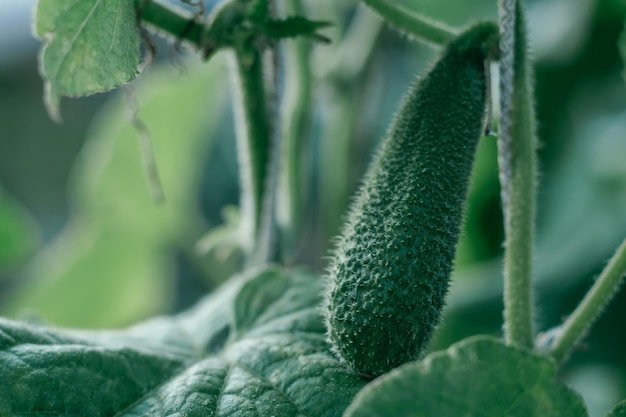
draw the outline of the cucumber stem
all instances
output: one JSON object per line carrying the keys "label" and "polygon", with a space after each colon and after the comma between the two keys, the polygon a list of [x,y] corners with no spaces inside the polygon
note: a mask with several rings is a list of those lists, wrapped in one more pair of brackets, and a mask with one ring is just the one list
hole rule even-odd
{"label": "cucumber stem", "polygon": [[498,142],[501,191],[505,225],[504,286],[504,300],[505,340],[509,343],[529,347],[533,347],[532,261],[535,209],[535,188],[536,176],[535,149],[536,143],[531,71],[528,61],[525,23],[521,6],[517,0],[500,0],[500,54],[501,124]]}
{"label": "cucumber stem", "polygon": [[565,322],[558,333],[549,352],[557,363],[564,361],[567,357],[572,349],[588,330],[597,319],[616,293],[620,286],[623,278],[626,273],[626,238],[615,253],[599,277],[581,302]]}
{"label": "cucumber stem", "polygon": [[236,124],[237,148],[240,175],[242,224],[242,241],[250,266],[262,264],[267,261],[266,256],[260,253],[270,249],[264,247],[262,235],[262,224],[264,217],[264,210],[268,170],[270,160],[271,138],[272,131],[263,70],[263,53],[253,48],[242,48],[234,49],[234,61],[236,68],[231,72],[236,78],[233,101],[235,110]]}
{"label": "cucumber stem", "polygon": [[387,0],[363,0],[364,3],[378,14],[390,25],[399,31],[410,36],[435,46],[442,46],[446,44],[456,36],[457,32],[453,29],[441,23],[420,15],[402,6],[392,3]]}

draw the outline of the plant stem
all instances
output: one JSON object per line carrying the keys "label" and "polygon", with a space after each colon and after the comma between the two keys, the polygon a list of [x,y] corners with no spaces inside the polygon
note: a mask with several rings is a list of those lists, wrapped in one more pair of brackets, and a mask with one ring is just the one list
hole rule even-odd
{"label": "plant stem", "polygon": [[433,21],[410,10],[402,6],[393,3],[388,0],[363,0],[363,2],[383,18],[389,24],[401,32],[430,44],[437,46],[445,45],[456,35],[456,31],[439,22]]}
{"label": "plant stem", "polygon": [[[295,256],[298,245],[298,237],[301,229],[300,225],[303,213],[306,184],[304,180],[303,153],[310,125],[310,118],[312,99],[312,77],[309,59],[310,49],[310,41],[299,38],[284,41],[284,54],[286,71],[282,111],[282,163],[279,180],[279,196],[277,206],[277,214],[279,226],[281,230],[281,258],[290,260]],[[303,15],[304,11],[300,0],[284,0],[284,13],[288,15]]]}
{"label": "plant stem", "polygon": [[271,133],[271,124],[263,70],[263,53],[253,48],[235,48],[234,57],[236,68],[233,72],[237,78],[234,101],[236,120],[238,157],[240,174],[242,223],[242,241],[248,257],[248,263],[252,265],[266,263],[262,256],[258,256],[261,249],[261,227],[264,216],[263,211],[266,189],[266,181],[270,157]]}
{"label": "plant stem", "polygon": [[564,323],[553,343],[550,352],[553,358],[558,362],[562,362],[568,355],[571,350],[597,319],[601,313],[614,296],[619,288],[623,277],[626,273],[626,238],[622,243],[592,287],[582,301]]}
{"label": "plant stem", "polygon": [[202,38],[204,29],[204,25],[202,21],[195,20],[191,14],[184,10],[171,5],[158,2],[158,0],[134,0],[138,17],[142,22],[178,39],[191,44],[199,49],[202,47]]}
{"label": "plant stem", "polygon": [[[261,84],[264,88],[265,106],[268,119],[266,123],[269,139],[268,159],[266,168],[264,190],[262,206],[260,230],[258,248],[256,252],[257,264],[266,264],[277,260],[276,239],[277,230],[276,215],[276,209],[280,168],[282,164],[282,132],[275,127],[280,125],[280,116],[278,109],[279,61],[279,50],[275,44],[265,52],[268,58],[262,68],[261,79],[269,82]],[[273,18],[276,16],[276,0],[259,0],[259,11]],[[265,53],[260,52],[262,59]]]}
{"label": "plant stem", "polygon": [[504,286],[504,304],[505,338],[507,342],[529,347],[533,347],[532,278],[532,260],[535,208],[535,185],[536,179],[535,156],[535,121],[532,95],[533,89],[531,71],[527,56],[527,44],[525,24],[523,13],[519,0],[500,0],[500,60],[501,124],[498,142],[501,191],[505,225]]}

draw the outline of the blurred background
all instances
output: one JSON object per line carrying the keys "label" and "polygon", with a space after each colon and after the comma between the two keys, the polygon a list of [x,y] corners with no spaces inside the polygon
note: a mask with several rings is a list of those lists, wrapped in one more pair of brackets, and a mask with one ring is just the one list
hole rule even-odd
{"label": "blurred background", "polygon": [[[120,327],[156,314],[165,314],[185,309],[241,268],[241,254],[237,238],[239,185],[227,69],[220,54],[206,64],[156,37],[157,55],[154,63],[132,85],[111,93],[62,101],[63,124],[51,122],[42,104],[43,84],[36,65],[40,43],[29,34],[35,0],[3,0],[0,4],[0,315],[74,327]],[[535,67],[540,167],[539,207],[536,250],[537,326],[544,331],[557,325],[578,303],[626,233],[626,86],[618,42],[623,35],[626,0],[535,0],[526,2]],[[434,60],[434,51],[383,27],[377,19],[348,0],[317,0],[306,3],[311,18],[336,22],[327,33],[334,44],[311,46],[312,117],[302,143],[304,210],[300,237],[288,262],[322,272],[348,203],[408,84]],[[441,348],[476,332],[500,335],[502,323],[501,243],[503,239],[494,137],[481,141],[465,226],[445,319],[432,348]],[[565,380],[583,393],[592,416],[601,416],[626,393],[626,334],[621,327],[626,319],[626,291],[620,292],[562,372]],[[410,8],[459,28],[477,19],[496,19],[496,0],[397,0]],[[127,115],[134,106],[150,133],[166,199],[164,204],[154,203],[144,170],[137,132]]]}

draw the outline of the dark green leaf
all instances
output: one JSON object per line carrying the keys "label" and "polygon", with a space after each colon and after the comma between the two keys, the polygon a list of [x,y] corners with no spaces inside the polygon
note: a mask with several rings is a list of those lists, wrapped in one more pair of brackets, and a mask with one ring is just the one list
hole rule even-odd
{"label": "dark green leaf", "polygon": [[54,330],[0,319],[0,368],[4,374],[0,381],[0,415],[7,417],[30,415],[83,416],[113,416],[122,417],[179,415],[192,416],[294,416],[325,417],[340,416],[365,381],[348,371],[330,354],[319,308],[322,283],[319,277],[304,273],[269,269],[237,277],[191,310],[178,316],[158,318],[122,331],[95,332]]}
{"label": "dark green leaf", "polygon": [[78,97],[110,90],[130,81],[135,78],[140,61],[139,38],[133,0],[39,0],[36,13],[35,34],[44,40],[40,61],[42,73],[46,81],[45,100],[50,115],[55,119],[60,119],[59,105],[61,96]]}
{"label": "dark green leaf", "polygon": [[499,339],[483,336],[478,336],[459,342],[445,351],[433,353],[420,362],[411,363],[395,370],[370,383],[357,397],[346,412],[345,417],[393,416],[398,417],[545,417],[582,417],[587,415],[583,402],[579,395],[556,379],[554,364],[548,359],[524,350],[505,345]]}

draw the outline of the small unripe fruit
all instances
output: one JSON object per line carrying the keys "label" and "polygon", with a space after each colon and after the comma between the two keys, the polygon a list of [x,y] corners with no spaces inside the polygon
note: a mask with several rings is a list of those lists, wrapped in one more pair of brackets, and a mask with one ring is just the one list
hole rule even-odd
{"label": "small unripe fruit", "polygon": [[485,67],[487,59],[497,44],[497,27],[489,22],[472,27],[457,37],[447,46],[440,59],[423,79],[411,87],[375,159],[368,170],[363,184],[352,207],[329,269],[328,286],[325,301],[325,312],[328,335],[334,351],[344,362],[358,373],[369,376],[377,376],[418,357],[429,340],[438,322],[448,288],[476,148],[485,122],[487,85]]}

